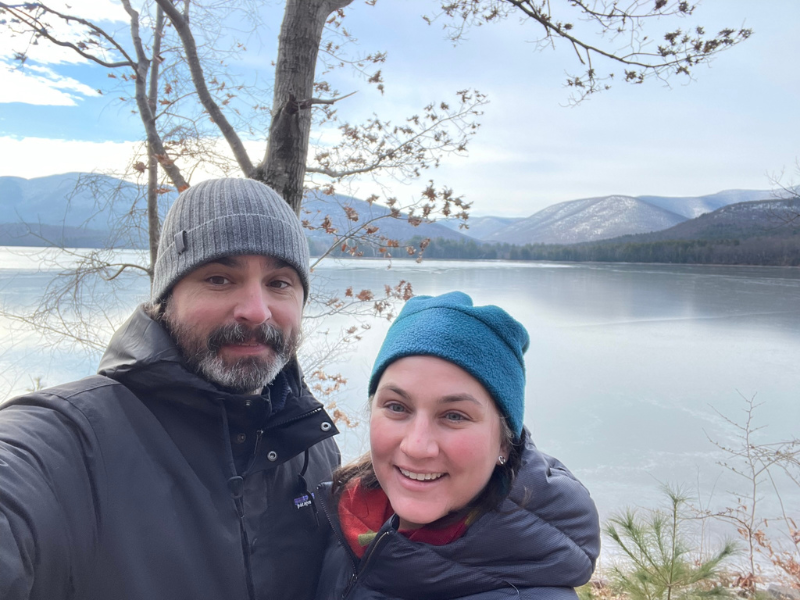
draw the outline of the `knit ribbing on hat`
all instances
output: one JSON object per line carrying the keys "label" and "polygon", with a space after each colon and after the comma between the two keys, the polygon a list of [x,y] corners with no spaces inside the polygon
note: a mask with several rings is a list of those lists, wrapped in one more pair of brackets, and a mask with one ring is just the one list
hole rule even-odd
{"label": "knit ribbing on hat", "polygon": [[309,287],[309,260],[308,245],[299,219],[284,200],[274,191],[262,183],[249,179],[226,178],[201,182],[180,194],[169,211],[163,225],[154,272],[151,297],[154,302],[162,300],[179,280],[196,268],[208,262],[225,256],[242,255],[264,255],[283,260],[294,268],[299,275],[307,298]]}
{"label": "knit ribbing on hat", "polygon": [[529,345],[529,337],[525,328],[501,308],[491,305],[474,307],[469,295],[460,292],[451,292],[437,297],[419,296],[409,300],[390,328],[375,362],[369,384],[369,395],[374,394],[384,370],[393,362],[407,356],[424,355],[435,356],[456,364],[477,379],[494,399],[500,411],[506,418],[513,433],[518,439],[523,428],[524,412],[525,365],[523,356]]}

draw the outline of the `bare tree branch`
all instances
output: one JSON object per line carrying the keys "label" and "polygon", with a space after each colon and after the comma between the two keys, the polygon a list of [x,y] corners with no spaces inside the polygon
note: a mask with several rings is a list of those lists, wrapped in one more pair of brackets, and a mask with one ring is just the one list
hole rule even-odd
{"label": "bare tree branch", "polygon": [[478,132],[478,125],[475,119],[482,114],[480,109],[488,102],[485,96],[477,91],[465,90],[458,93],[459,105],[454,108],[443,102],[426,106],[422,114],[409,117],[404,125],[393,125],[388,121],[382,121],[376,117],[359,126],[347,124],[340,126],[341,141],[333,147],[319,150],[314,157],[316,166],[306,166],[307,173],[324,175],[338,180],[360,174],[369,173],[379,170],[400,177],[414,178],[419,176],[421,171],[438,165],[443,154],[464,154],[470,138]]}
{"label": "bare tree branch", "polygon": [[[669,75],[682,74],[691,77],[692,67],[708,62],[720,52],[749,38],[753,31],[745,28],[727,28],[720,30],[716,36],[707,36],[703,27],[673,29],[663,34],[664,43],[658,44],[642,32],[645,22],[665,17],[683,18],[692,15],[695,7],[682,0],[671,2],[660,0],[655,1],[632,0],[623,6],[612,0],[597,0],[590,2],[579,0],[558,3],[555,10],[549,2],[530,0],[440,0],[441,13],[433,18],[425,17],[429,24],[439,17],[450,19],[445,26],[454,42],[460,41],[470,26],[497,21],[519,12],[542,27],[543,35],[538,41],[539,45],[554,47],[557,39],[568,41],[586,70],[582,75],[568,75],[567,86],[574,90],[573,103],[578,103],[590,95],[609,88],[615,73],[600,76],[593,65],[593,55],[621,66],[624,82],[641,84],[648,78],[666,79]],[[629,40],[622,48],[614,47],[605,48],[596,43],[587,41],[590,36],[585,32],[579,34],[574,21],[584,21],[593,24],[602,38],[612,40],[627,34]],[[556,9],[563,18],[554,15]]]}
{"label": "bare tree branch", "polygon": [[248,155],[240,138],[210,94],[197,51],[197,47],[188,21],[180,11],[174,6],[170,0],[155,0],[158,5],[170,19],[183,44],[193,83],[200,101],[228,143],[235,158],[245,176],[250,178],[254,172],[254,167]]}
{"label": "bare tree branch", "polygon": [[299,108],[304,109],[310,108],[313,105],[333,105],[336,103],[357,93],[357,90],[346,95],[328,99],[318,98],[313,98],[306,100],[298,102]]}
{"label": "bare tree branch", "polygon": [[[151,65],[151,60],[147,56],[139,32],[139,13],[133,9],[129,0],[120,0],[130,17],[131,34],[138,60],[136,67],[135,90],[135,99],[147,137],[149,151],[156,158],[179,191],[188,188],[188,184],[174,161],[169,157],[157,128],[154,112],[149,101],[147,87],[148,71]],[[157,62],[161,60],[158,56],[153,56],[152,61]]]}

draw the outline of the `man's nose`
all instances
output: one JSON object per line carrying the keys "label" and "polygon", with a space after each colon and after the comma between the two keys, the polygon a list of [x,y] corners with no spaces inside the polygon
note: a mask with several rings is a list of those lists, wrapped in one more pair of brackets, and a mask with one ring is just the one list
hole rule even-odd
{"label": "man's nose", "polygon": [[256,283],[250,283],[243,285],[236,297],[236,303],[234,309],[234,317],[237,322],[246,322],[254,324],[260,324],[268,321],[271,317],[271,312],[269,306],[269,297],[266,291],[260,282]]}
{"label": "man's nose", "polygon": [[421,415],[415,415],[411,422],[408,430],[401,443],[400,449],[410,458],[421,459],[435,457],[438,453],[438,443],[436,436],[435,428],[428,417]]}

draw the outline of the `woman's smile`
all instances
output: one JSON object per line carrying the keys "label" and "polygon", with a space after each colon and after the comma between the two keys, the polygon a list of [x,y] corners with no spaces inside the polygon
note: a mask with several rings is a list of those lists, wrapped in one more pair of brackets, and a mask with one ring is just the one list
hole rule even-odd
{"label": "woman's smile", "polygon": [[398,467],[398,470],[407,478],[417,481],[432,481],[437,480],[445,475],[445,473],[421,473],[412,471]]}

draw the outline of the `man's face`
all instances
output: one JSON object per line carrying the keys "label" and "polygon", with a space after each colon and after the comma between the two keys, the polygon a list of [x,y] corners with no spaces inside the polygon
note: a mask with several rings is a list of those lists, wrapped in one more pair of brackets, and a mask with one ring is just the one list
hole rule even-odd
{"label": "man's face", "polygon": [[301,280],[294,268],[279,260],[259,255],[247,255],[222,258],[206,264],[189,273],[174,286],[164,314],[165,323],[190,366],[207,380],[239,393],[257,393],[276,376],[294,354],[299,341],[304,292]]}

